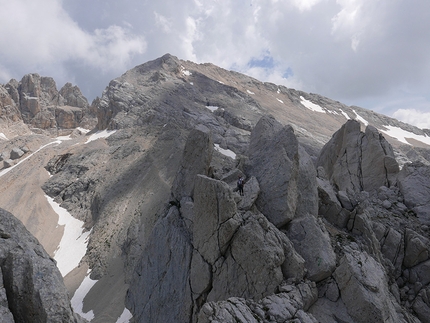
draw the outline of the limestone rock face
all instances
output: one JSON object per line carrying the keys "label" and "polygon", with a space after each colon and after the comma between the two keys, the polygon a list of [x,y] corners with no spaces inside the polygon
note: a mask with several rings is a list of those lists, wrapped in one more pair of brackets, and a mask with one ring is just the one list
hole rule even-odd
{"label": "limestone rock face", "polygon": [[307,216],[295,219],[289,223],[287,234],[297,251],[305,260],[305,265],[308,271],[307,275],[310,280],[317,282],[326,278],[329,277],[336,266],[336,256],[332,248],[329,236],[325,230],[323,224],[318,221],[314,216],[309,215]]}
{"label": "limestone rock face", "polygon": [[272,117],[264,116],[260,120],[252,131],[249,149],[249,168],[247,172],[257,178],[261,191],[257,199],[256,204],[265,216],[277,227],[282,227],[294,218],[297,214],[316,213],[318,206],[316,184],[316,172],[306,152],[300,149],[292,127],[283,126]]}
{"label": "limestone rock face", "polygon": [[131,282],[126,301],[127,306],[134,314],[135,319],[139,322],[151,321],[172,322],[187,322],[192,313],[192,302],[190,286],[189,271],[192,253],[192,246],[188,235],[185,230],[184,224],[177,209],[173,207],[168,214],[155,225],[150,242],[143,252],[143,256],[138,264],[134,277]]}
{"label": "limestone rock face", "polygon": [[90,118],[95,118],[91,115],[88,102],[78,87],[68,83],[58,92],[55,81],[50,77],[42,77],[37,74],[28,74],[23,77],[21,81],[12,80],[7,84],[5,88],[0,87],[0,115],[9,121],[16,122],[21,120],[35,128],[44,129],[56,128],[69,129],[75,128],[82,124],[89,125],[91,124]]}
{"label": "limestone rock face", "polygon": [[349,314],[354,318],[355,322],[405,322],[397,313],[388,289],[386,277],[383,268],[371,257],[367,254],[358,252],[354,250],[342,257],[339,265],[334,273],[334,277],[339,287],[342,300],[346,304]]}
{"label": "limestone rock face", "polygon": [[87,100],[83,95],[79,87],[75,86],[74,87],[71,83],[67,83],[60,89],[59,94],[63,97],[64,101],[64,105],[73,107],[77,107],[82,109],[87,108],[89,104]]}
{"label": "limestone rock face", "polygon": [[208,173],[213,151],[213,143],[210,136],[208,134],[198,130],[192,130],[189,135],[184,149],[181,167],[176,177],[172,187],[173,196],[176,200],[180,201],[182,197],[188,196],[192,196],[194,191],[194,184],[196,175],[199,174],[207,175]]}
{"label": "limestone rock face", "polygon": [[398,184],[401,192],[404,196],[405,205],[414,210],[422,223],[430,224],[430,188],[429,184],[430,180],[430,167],[419,162],[414,163],[405,164],[398,176]]}
{"label": "limestone rock face", "polygon": [[205,304],[199,314],[197,322],[200,323],[211,322],[242,323],[261,322],[265,323],[274,322],[284,322],[289,319],[294,322],[311,323],[319,322],[310,314],[306,312],[311,304],[317,300],[317,292],[315,284],[310,284],[302,283],[297,285],[291,285],[280,293],[268,296],[258,301],[247,300],[235,297],[227,300],[216,302],[209,302]]}
{"label": "limestone rock face", "polygon": [[9,322],[84,322],[73,313],[67,291],[60,273],[54,262],[38,242],[12,214],[0,209],[0,276],[2,277],[0,287],[0,310],[2,321]]}
{"label": "limestone rock face", "polygon": [[367,127],[365,133],[360,133],[360,124],[354,120],[348,120],[333,136],[327,144],[323,148],[316,164],[323,167],[331,183],[336,187],[338,191],[344,191],[350,194],[358,193],[361,191],[372,191],[377,189],[383,185],[389,187],[395,184],[396,175],[399,171],[392,149],[381,134],[373,127]]}

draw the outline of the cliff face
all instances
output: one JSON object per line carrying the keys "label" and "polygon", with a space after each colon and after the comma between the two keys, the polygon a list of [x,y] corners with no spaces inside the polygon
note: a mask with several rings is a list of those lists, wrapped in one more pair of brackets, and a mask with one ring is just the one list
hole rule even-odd
{"label": "cliff face", "polygon": [[[116,322],[126,304],[136,322],[407,322],[428,322],[430,304],[427,298],[430,280],[428,276],[430,241],[428,226],[430,215],[428,208],[429,156],[424,143],[419,147],[409,146],[383,133],[384,126],[401,127],[418,136],[424,131],[367,110],[344,105],[326,98],[259,81],[209,64],[194,64],[166,55],[158,59],[136,67],[113,81],[93,104],[98,116],[97,127],[87,137],[75,131],[69,141],[49,146],[2,177],[0,200],[30,227],[40,229],[47,220],[44,208],[36,196],[49,195],[90,230],[86,254],[76,269],[64,280],[73,294],[76,289],[73,276],[82,268],[90,267],[91,278],[98,281],[83,300],[83,312],[95,311],[93,322]],[[51,82],[41,82],[44,93],[38,102],[56,102],[56,118],[72,126],[82,102],[70,85],[56,95]],[[30,151],[49,140],[41,135],[0,142],[2,151],[27,145]],[[20,206],[29,192],[35,207],[28,206],[38,218],[26,218]],[[27,99],[25,108],[17,111],[30,119],[42,112]],[[237,193],[236,182],[239,176],[245,178],[244,195]],[[36,174],[42,166],[51,174],[36,179]],[[107,128],[109,137],[89,141],[99,134]],[[10,91],[10,97],[20,98],[19,91]],[[31,182],[31,190],[17,182]],[[46,236],[34,230],[40,240]],[[10,107],[9,117],[16,111]],[[24,160],[25,153],[15,161]]]}
{"label": "cliff face", "polygon": [[0,316],[2,322],[85,322],[73,313],[67,291],[64,285],[63,280],[54,260],[50,257],[39,243],[14,216],[4,210],[0,209],[0,301]]}
{"label": "cliff face", "polygon": [[58,91],[54,80],[50,77],[42,77],[37,74],[28,74],[23,77],[21,81],[11,80],[5,85],[0,85],[0,121],[4,127],[11,126],[21,121],[30,128],[42,130],[65,129],[73,129],[79,126],[94,125],[94,118],[87,100],[82,94],[79,88],[68,83]]}

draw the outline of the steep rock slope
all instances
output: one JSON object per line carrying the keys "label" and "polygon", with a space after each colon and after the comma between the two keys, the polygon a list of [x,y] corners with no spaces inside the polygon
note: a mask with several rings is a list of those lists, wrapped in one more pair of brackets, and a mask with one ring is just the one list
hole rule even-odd
{"label": "steep rock slope", "polygon": [[[42,193],[40,188],[74,216],[84,221],[85,230],[90,230],[87,253],[77,268],[64,278],[72,296],[89,268],[95,285],[83,300],[83,312],[95,312],[93,322],[115,322],[124,308],[124,299],[136,322],[163,321],[283,322],[288,319],[303,322],[365,322],[383,320],[390,322],[425,322],[428,305],[428,229],[419,221],[426,218],[426,194],[418,199],[406,192],[417,183],[425,190],[427,167],[425,147],[418,149],[387,137],[386,141],[378,131],[385,126],[401,127],[423,138],[424,131],[363,109],[347,106],[326,98],[259,81],[209,64],[195,64],[167,55],[136,67],[113,81],[93,104],[98,114],[98,130],[110,129],[110,137],[85,143],[78,133],[68,142],[53,146],[27,161],[36,167],[31,171],[22,165],[1,179],[8,185],[2,188],[8,198],[3,201],[11,209],[21,209],[17,216],[24,217],[20,202]],[[34,170],[43,165],[47,171],[30,187],[16,184],[21,175],[34,179]],[[394,157],[419,159],[423,163],[404,167],[404,177],[399,176]],[[246,177],[245,195],[241,198],[235,189],[238,176]],[[39,135],[31,141],[30,149],[51,139]],[[44,225],[33,218],[25,224],[40,229]],[[46,201],[33,207],[34,214],[42,214]],[[345,165],[339,151],[355,157]],[[354,165],[354,177],[346,178],[334,174],[349,174]],[[10,152],[13,145],[8,141],[0,144]],[[324,162],[315,168],[321,149]],[[24,138],[14,142],[20,148],[26,145]],[[355,190],[348,189],[348,180],[357,183]],[[98,134],[95,128],[85,139]],[[395,145],[393,151],[387,141]]]}
{"label": "steep rock slope", "polygon": [[28,232],[21,222],[12,215],[0,208],[0,283],[0,318],[2,322],[73,322],[77,323],[85,321],[73,313],[67,291],[64,285],[61,275],[52,258],[50,258],[38,241]]}

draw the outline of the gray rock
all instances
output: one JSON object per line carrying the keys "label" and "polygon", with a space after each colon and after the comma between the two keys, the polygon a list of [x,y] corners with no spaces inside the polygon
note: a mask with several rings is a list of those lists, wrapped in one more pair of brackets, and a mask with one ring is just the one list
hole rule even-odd
{"label": "gray rock", "polygon": [[422,262],[427,260],[429,258],[430,246],[430,241],[426,238],[421,235],[410,229],[406,228],[405,231],[405,256],[403,262],[404,266],[409,268],[414,266]]}
{"label": "gray rock", "polygon": [[84,322],[73,313],[67,291],[64,285],[62,277],[54,262],[39,243],[12,214],[0,209],[0,275],[2,276],[0,288],[0,311],[4,316],[0,317],[7,322],[10,317],[9,313],[13,314],[13,321],[18,322]]}
{"label": "gray rock", "polygon": [[244,186],[244,194],[241,198],[238,204],[238,209],[247,211],[251,209],[259,195],[260,191],[259,183],[255,177],[251,177],[248,181],[247,179]]}
{"label": "gray rock", "polygon": [[137,266],[126,297],[126,304],[133,314],[134,318],[139,322],[147,321],[152,322],[188,322],[192,312],[192,302],[189,270],[192,256],[192,246],[184,224],[176,207],[172,207],[167,215],[159,220],[155,226],[148,244],[143,252],[143,256]]}
{"label": "gray rock", "polygon": [[187,196],[193,196],[195,178],[197,174],[208,175],[209,168],[213,151],[213,144],[209,134],[196,130],[192,130],[189,135],[184,150],[181,165],[172,186],[172,196],[178,201]]}
{"label": "gray rock", "polygon": [[312,214],[304,217],[295,219],[288,224],[287,235],[293,244],[298,253],[305,259],[305,266],[308,272],[307,274],[309,279],[317,282],[329,277],[336,266],[336,256],[332,248],[329,236],[322,223],[320,223]]}
{"label": "gray rock", "polygon": [[3,161],[3,165],[5,165],[2,167],[7,168],[12,167],[15,163],[12,159],[7,159]]}
{"label": "gray rock", "polygon": [[259,183],[261,191],[256,201],[256,205],[268,219],[278,227],[282,227],[297,216],[309,213],[316,215],[318,206],[316,183],[316,171],[308,155],[299,145],[292,127],[282,125],[272,117],[264,116],[259,121],[251,133],[249,152],[249,164],[246,173],[256,177]]}
{"label": "gray rock", "polygon": [[430,180],[430,167],[419,162],[414,163],[405,164],[398,176],[398,183],[400,191],[404,197],[404,202],[406,206],[413,209],[416,213],[420,221],[425,224],[430,224],[430,188],[428,184]]}
{"label": "gray rock", "polygon": [[415,300],[413,304],[413,309],[422,323],[429,323],[430,321],[430,287],[421,290]]}
{"label": "gray rock", "polygon": [[202,175],[197,175],[195,183],[194,205],[193,244],[197,250],[207,262],[213,265],[218,258],[225,254],[232,238],[240,224],[240,219],[237,213],[237,209],[231,189],[226,183],[206,177]]}
{"label": "gray rock", "polygon": [[16,147],[15,147],[11,150],[10,155],[10,159],[15,160],[21,158],[24,154],[24,153],[20,148]]}
{"label": "gray rock", "polygon": [[311,303],[312,305],[317,299],[317,289],[314,285],[303,283],[298,285],[289,285],[289,291],[268,296],[258,301],[248,300],[241,298],[234,297],[227,300],[216,302],[208,302],[203,306],[198,315],[198,323],[212,322],[235,323],[239,322],[243,323],[258,322],[266,323],[273,322],[291,322],[314,323],[319,322],[310,314],[305,312]]}
{"label": "gray rock", "polygon": [[338,227],[342,228],[346,226],[350,216],[350,212],[344,208],[342,206],[339,201],[333,188],[327,179],[323,179],[319,177],[317,179],[317,185],[319,200],[319,207],[318,214],[323,216],[328,221]]}
{"label": "gray rock", "polygon": [[361,133],[359,122],[352,120],[348,120],[332,137],[322,150],[317,162],[317,166],[323,166],[332,184],[336,186],[340,191],[359,193],[363,190],[368,191],[377,190],[382,184],[388,187],[395,184],[395,179],[399,169],[391,147],[381,134],[373,126],[368,126],[365,133]]}
{"label": "gray rock", "polygon": [[348,313],[353,318],[355,322],[405,322],[397,313],[390,293],[388,289],[387,279],[382,266],[366,253],[359,252],[351,249],[340,261],[340,263],[333,275],[340,289],[341,297],[347,308]]}
{"label": "gray rock", "polygon": [[214,269],[212,289],[208,296],[208,301],[219,301],[229,297],[241,295],[243,297],[257,300],[263,297],[273,294],[279,284],[286,278],[297,280],[302,279],[304,274],[304,261],[294,250],[287,237],[281,232],[262,215],[248,212],[244,223],[240,226],[231,242],[231,248],[224,258],[220,258],[214,265]]}

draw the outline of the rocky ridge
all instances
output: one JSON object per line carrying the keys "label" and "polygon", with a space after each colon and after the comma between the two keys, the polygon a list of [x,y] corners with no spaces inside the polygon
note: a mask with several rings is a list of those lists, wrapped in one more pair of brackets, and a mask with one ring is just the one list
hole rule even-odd
{"label": "rocky ridge", "polygon": [[[314,95],[259,81],[209,64],[195,64],[168,55],[136,67],[110,83],[101,97],[93,101],[98,117],[98,129],[117,130],[110,137],[84,145],[68,145],[66,149],[57,148],[49,162],[44,164],[52,176],[41,185],[45,193],[54,198],[74,216],[84,221],[86,229],[91,230],[87,253],[82,262],[91,268],[91,277],[105,286],[112,285],[109,272],[120,258],[126,289],[108,290],[112,298],[123,299],[135,322],[157,321],[226,322],[382,322],[427,322],[429,309],[427,268],[429,260],[428,203],[428,155],[427,149],[400,144],[395,138],[385,138],[378,129],[386,125],[404,127],[417,134],[426,132],[380,115]],[[241,198],[234,188],[238,175],[246,178],[245,195]],[[307,99],[327,112],[315,112],[305,106]],[[103,310],[96,311],[94,322],[103,322]],[[370,124],[346,119],[345,114],[352,118],[364,117]],[[413,157],[417,162],[402,164]]]}

